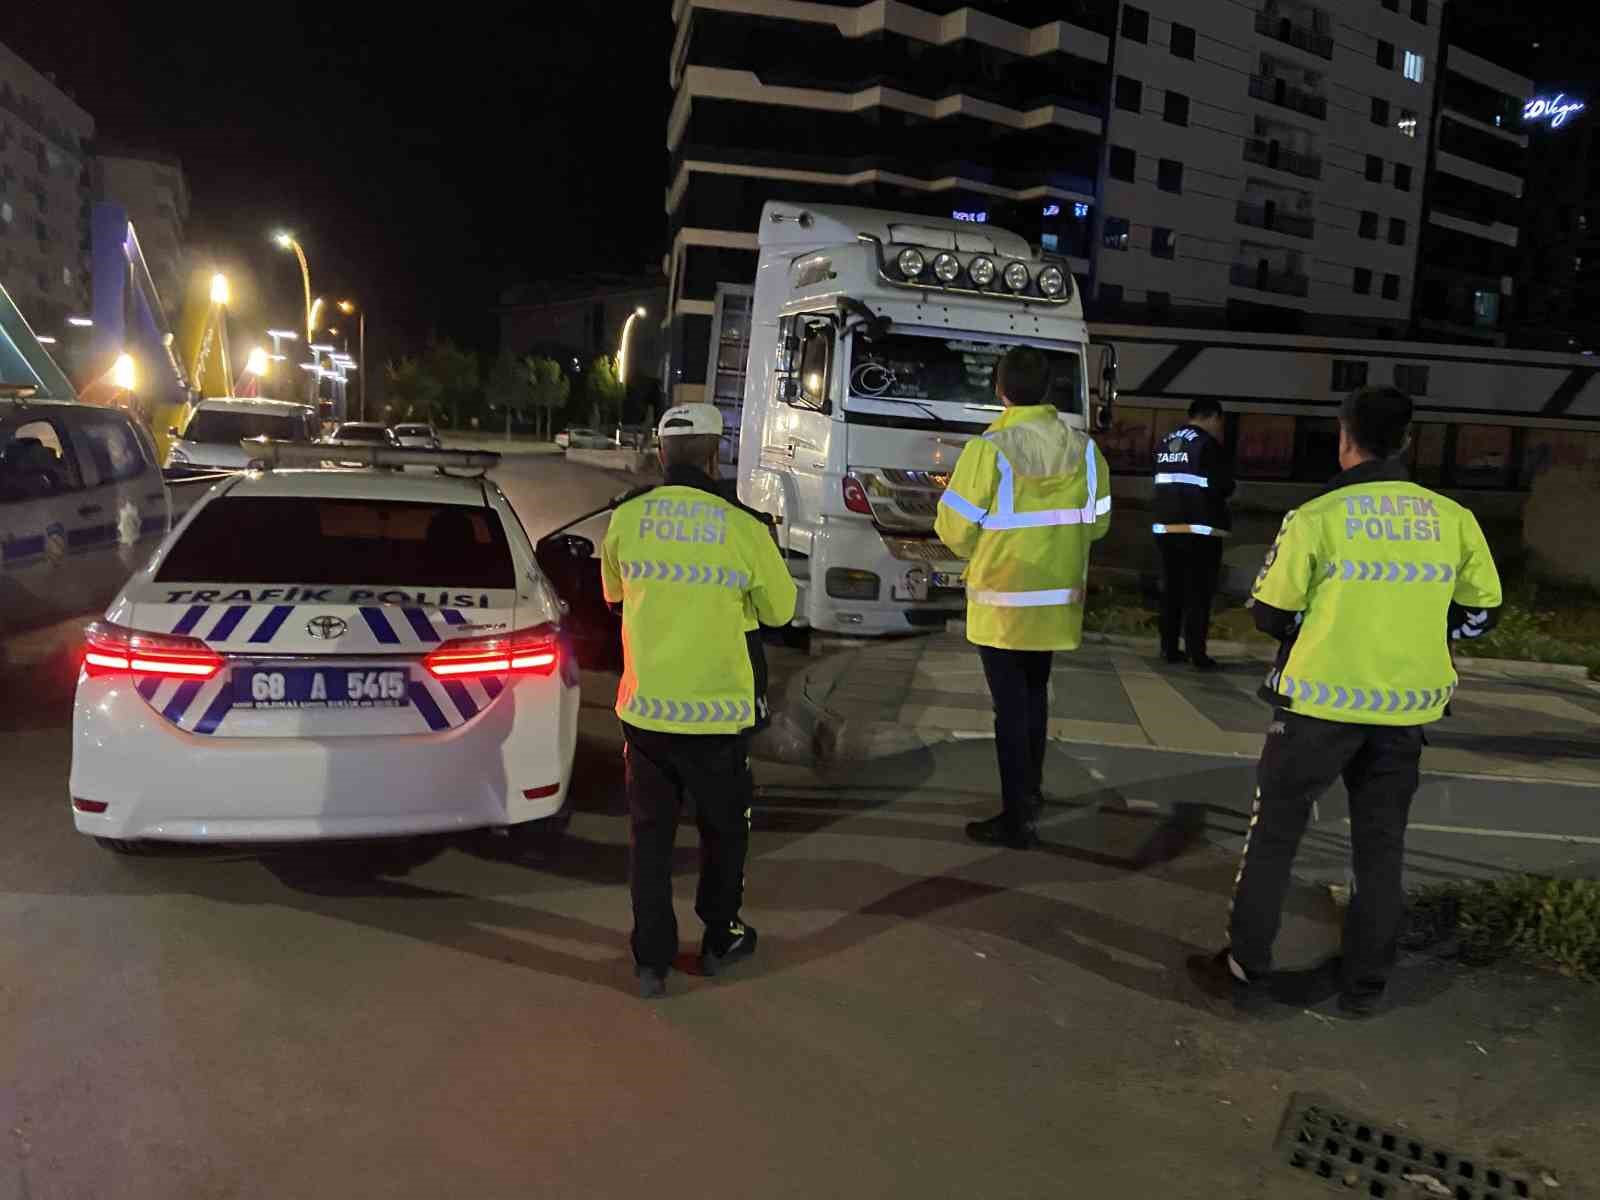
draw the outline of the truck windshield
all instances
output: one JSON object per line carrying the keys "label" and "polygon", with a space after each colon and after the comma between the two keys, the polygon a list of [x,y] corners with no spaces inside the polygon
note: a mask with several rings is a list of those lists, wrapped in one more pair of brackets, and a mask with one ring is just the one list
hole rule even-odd
{"label": "truck windshield", "polygon": [[[902,408],[909,417],[944,423],[987,425],[992,418],[984,409],[998,411],[999,402],[994,393],[993,378],[997,362],[1012,344],[970,339],[892,333],[874,340],[858,332],[852,341],[848,413],[885,415]],[[1055,347],[1040,347],[1052,367],[1051,402],[1062,413],[1081,414],[1083,410],[1082,359],[1078,352]]]}

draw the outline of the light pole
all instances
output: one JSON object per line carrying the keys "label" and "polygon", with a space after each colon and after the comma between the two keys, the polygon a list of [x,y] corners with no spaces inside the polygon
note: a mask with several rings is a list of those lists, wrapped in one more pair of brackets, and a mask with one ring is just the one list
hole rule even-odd
{"label": "light pole", "polygon": [[339,302],[337,306],[345,315],[358,314],[358,358],[357,363],[358,385],[358,401],[361,420],[365,420],[365,370],[364,337],[365,313],[364,307],[356,305],[354,301],[346,299]]}
{"label": "light pole", "polygon": [[[273,238],[280,247],[291,250],[295,255],[301,268],[305,309],[306,339],[308,344],[313,340],[315,324],[308,263],[302,247],[289,231],[281,231]],[[313,402],[317,396],[317,377],[313,375],[311,385]]]}
{"label": "light pole", "polygon": [[632,325],[636,319],[646,315],[646,309],[642,306],[638,306],[626,319],[619,341],[619,348],[617,373],[619,383],[626,385],[628,337]]}
{"label": "light pole", "polygon": [[234,385],[234,379],[231,370],[226,322],[226,310],[230,300],[230,291],[227,278],[219,272],[213,275],[210,286],[210,299],[214,309],[224,387],[231,395]]}

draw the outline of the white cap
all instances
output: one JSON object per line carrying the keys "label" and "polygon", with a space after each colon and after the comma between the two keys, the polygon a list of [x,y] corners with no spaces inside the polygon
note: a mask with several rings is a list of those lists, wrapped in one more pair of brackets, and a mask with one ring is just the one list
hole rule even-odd
{"label": "white cap", "polygon": [[670,408],[663,415],[658,425],[658,433],[661,438],[676,436],[695,435],[721,436],[724,430],[722,414],[716,406],[705,403],[689,403]]}

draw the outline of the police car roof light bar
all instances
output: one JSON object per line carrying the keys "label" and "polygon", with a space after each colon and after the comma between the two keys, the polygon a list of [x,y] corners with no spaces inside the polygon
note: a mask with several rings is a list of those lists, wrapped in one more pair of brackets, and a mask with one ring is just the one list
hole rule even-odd
{"label": "police car roof light bar", "polygon": [[423,466],[460,469],[480,476],[499,464],[501,457],[497,452],[393,447],[389,446],[309,443],[260,438],[242,440],[240,445],[250,456],[250,469],[269,470],[277,468],[341,469],[351,467],[380,467]]}

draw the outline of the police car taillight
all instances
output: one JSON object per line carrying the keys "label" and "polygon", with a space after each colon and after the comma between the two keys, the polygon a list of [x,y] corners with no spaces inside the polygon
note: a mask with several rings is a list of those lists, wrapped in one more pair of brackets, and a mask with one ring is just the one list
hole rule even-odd
{"label": "police car taillight", "polygon": [[95,621],[86,628],[83,668],[89,677],[122,674],[150,675],[199,680],[210,679],[225,665],[223,658],[198,639],[184,636],[157,634],[134,630],[103,621]]}
{"label": "police car taillight", "polygon": [[527,674],[550,675],[556,669],[559,659],[555,630],[548,624],[508,634],[481,638],[456,639],[445,643],[424,657],[423,665],[435,678],[456,679],[481,675]]}

